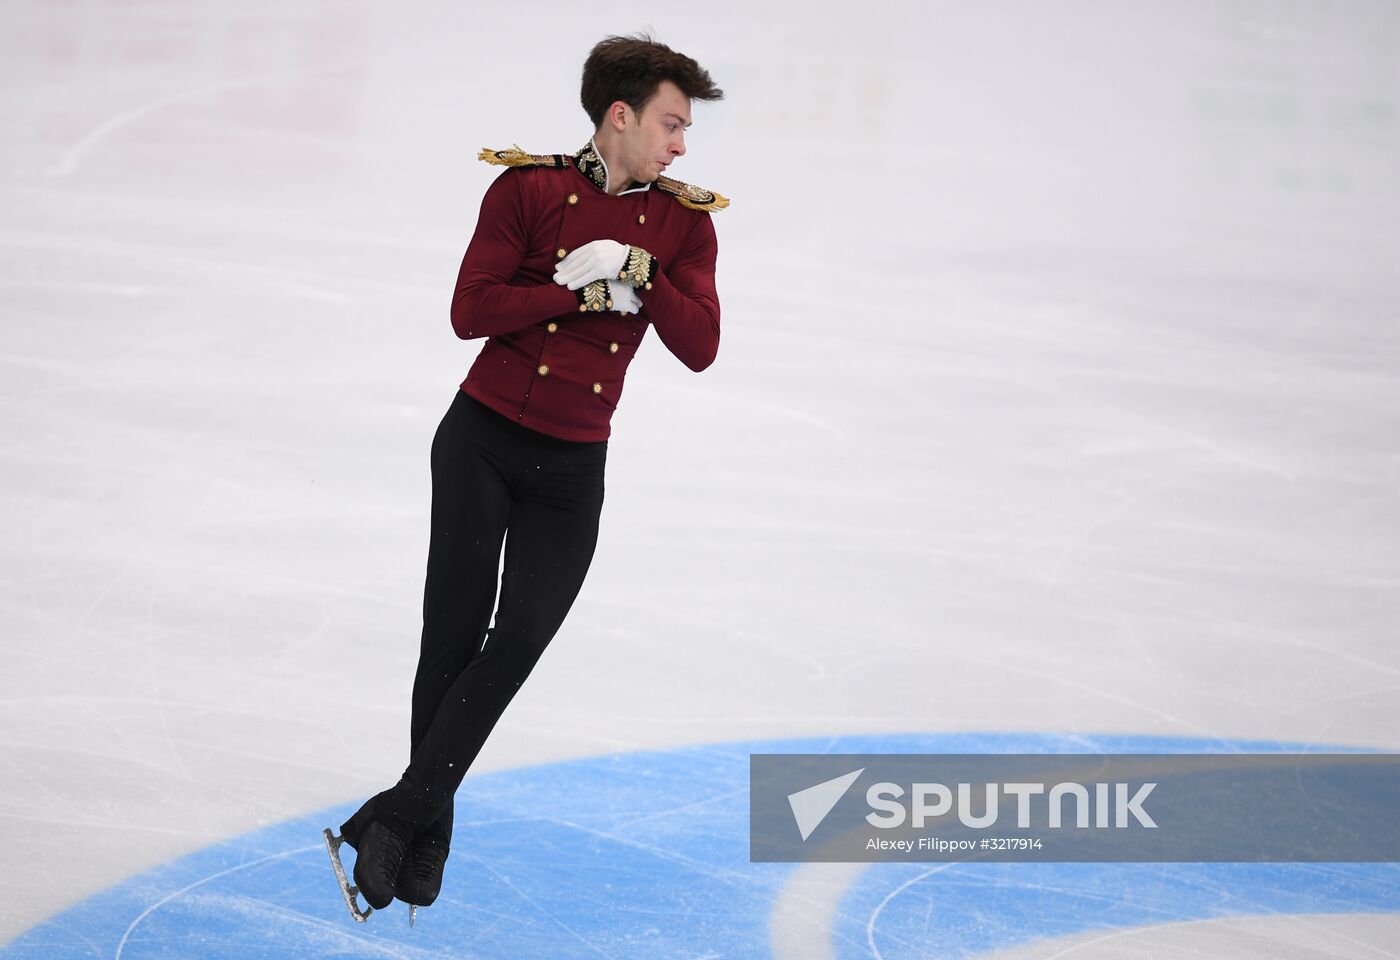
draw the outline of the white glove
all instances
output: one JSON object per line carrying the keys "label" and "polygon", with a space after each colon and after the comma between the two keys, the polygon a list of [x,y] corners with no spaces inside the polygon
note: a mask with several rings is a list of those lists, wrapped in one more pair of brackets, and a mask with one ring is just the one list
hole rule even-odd
{"label": "white glove", "polygon": [[595,280],[617,278],[628,260],[629,246],[610,239],[598,239],[580,246],[559,261],[553,280],[571,290],[575,290]]}
{"label": "white glove", "polygon": [[609,296],[613,304],[611,310],[624,314],[634,314],[639,311],[641,304],[635,288],[625,283],[614,280],[608,280]]}

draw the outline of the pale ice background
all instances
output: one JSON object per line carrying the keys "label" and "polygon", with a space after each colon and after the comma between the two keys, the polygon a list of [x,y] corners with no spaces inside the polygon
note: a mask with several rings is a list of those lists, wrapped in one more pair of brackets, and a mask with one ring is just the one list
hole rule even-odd
{"label": "pale ice background", "polygon": [[[3,197],[0,555],[0,941],[118,879],[211,842],[382,789],[403,766],[427,537],[429,440],[478,347],[451,333],[447,304],[483,190],[499,170],[474,160],[481,146],[572,152],[591,132],[577,99],[578,69],[592,41],[645,27],[708,66],[728,98],[696,106],[688,153],[671,172],[734,199],[716,218],[724,335],[717,363],[697,377],[648,337],[615,418],[602,537],[590,577],[570,618],[478,760],[477,771],[637,747],[873,730],[1027,730],[1265,739],[1382,748],[1400,747],[1400,7],[1388,2],[654,3],[623,14],[595,4],[10,1],[0,34],[0,193]],[[1142,952],[1166,955],[1250,935],[1243,921]],[[1356,917],[1348,936],[1394,944],[1395,919]]]}

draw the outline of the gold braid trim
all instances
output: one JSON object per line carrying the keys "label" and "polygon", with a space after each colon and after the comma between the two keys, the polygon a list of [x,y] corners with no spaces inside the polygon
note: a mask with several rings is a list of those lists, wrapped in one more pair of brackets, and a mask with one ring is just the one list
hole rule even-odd
{"label": "gold braid trim", "polygon": [[606,280],[600,279],[590,282],[576,291],[579,301],[579,312],[610,310],[613,306]]}
{"label": "gold braid trim", "polygon": [[643,286],[647,289],[651,289],[651,282],[654,278],[656,271],[656,262],[654,256],[646,250],[634,245],[629,247],[628,258],[618,276],[619,280],[634,287]]}
{"label": "gold braid trim", "polygon": [[685,207],[696,210],[711,211],[728,208],[730,202],[728,198],[709,190],[664,176],[659,176],[656,181],[657,188],[672,195]]}
{"label": "gold braid trim", "polygon": [[510,148],[502,150],[493,150],[489,148],[482,148],[478,155],[478,159],[494,165],[499,165],[512,167],[525,166],[545,166],[558,167],[563,165],[562,158],[558,155],[537,155],[527,153],[516,144]]}

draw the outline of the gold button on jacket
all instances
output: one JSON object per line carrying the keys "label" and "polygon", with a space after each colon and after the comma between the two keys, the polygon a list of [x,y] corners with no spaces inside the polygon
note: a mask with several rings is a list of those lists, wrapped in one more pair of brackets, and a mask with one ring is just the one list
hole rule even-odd
{"label": "gold button on jacket", "polygon": [[548,364],[540,364],[537,368],[537,372],[542,376],[548,375],[549,369]]}
{"label": "gold button on jacket", "polygon": [[602,386],[600,382],[595,382],[592,387],[593,392],[596,394],[600,394],[602,390]]}
{"label": "gold button on jacket", "polygon": [[579,198],[576,193],[571,193],[568,197],[568,202],[570,205],[574,205],[578,203]]}
{"label": "gold button on jacket", "polygon": [[615,354],[619,350],[619,345],[615,340],[609,344],[609,352]]}

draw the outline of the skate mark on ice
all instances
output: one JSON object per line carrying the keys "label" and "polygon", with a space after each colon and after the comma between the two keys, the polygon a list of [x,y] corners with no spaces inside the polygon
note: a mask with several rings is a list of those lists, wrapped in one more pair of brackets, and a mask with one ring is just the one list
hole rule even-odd
{"label": "skate mark on ice", "polygon": [[146,908],[128,925],[117,946],[113,960],[120,960],[131,935],[146,918],[166,904],[203,885],[212,881],[262,864],[295,856],[319,849],[321,844],[310,846],[277,853],[231,867],[209,875],[168,894]]}
{"label": "skate mark on ice", "polygon": [[201,86],[156,98],[107,118],[65,150],[59,159],[47,172],[50,179],[66,177],[73,173],[88,151],[112,133],[122,127],[168,107],[240,88],[341,72],[366,66],[361,60],[340,64],[290,71],[282,71],[239,78]]}

